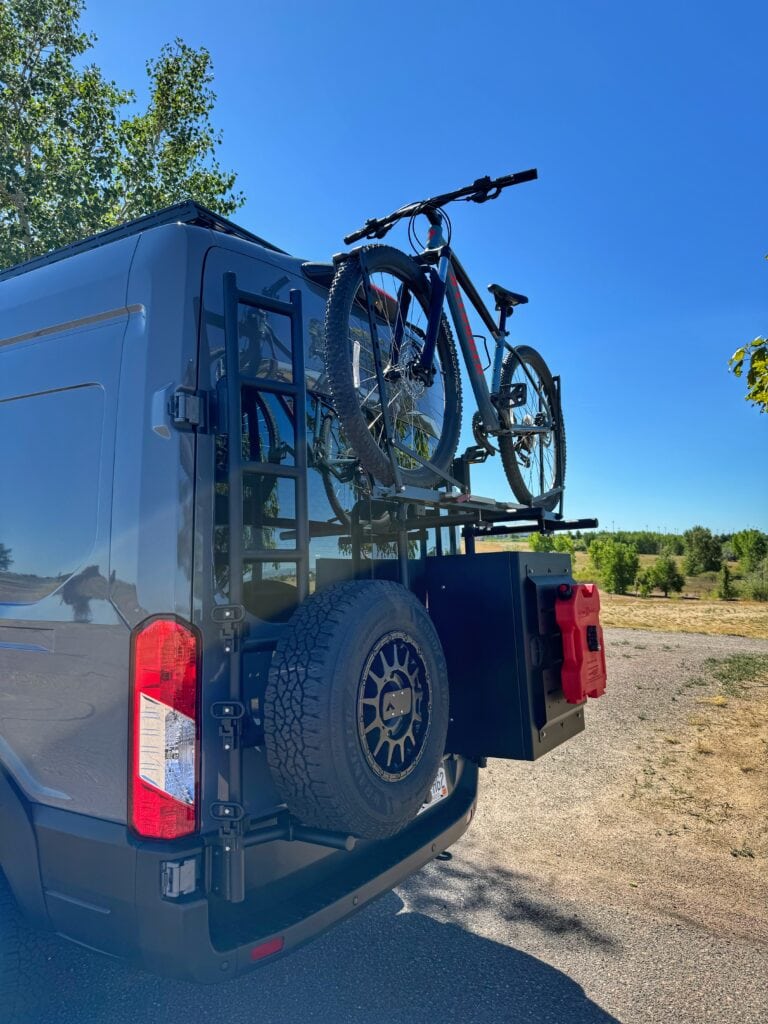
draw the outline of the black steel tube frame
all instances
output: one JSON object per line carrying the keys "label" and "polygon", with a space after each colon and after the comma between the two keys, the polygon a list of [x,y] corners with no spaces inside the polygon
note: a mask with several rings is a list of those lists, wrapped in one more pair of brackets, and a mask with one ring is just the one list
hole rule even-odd
{"label": "black steel tube frame", "polygon": [[[295,548],[270,551],[269,560],[296,564],[297,598],[301,603],[309,594],[309,523],[307,471],[308,465],[302,298],[300,289],[291,290],[289,303],[239,290],[235,273],[228,272],[223,277],[228,451],[228,529],[229,601],[233,609],[233,625],[223,635],[225,653],[229,654],[229,698],[234,707],[240,706],[242,694],[242,666],[243,580],[245,563],[265,561],[262,552],[245,549],[244,541],[243,502],[243,476],[247,471],[295,480]],[[293,399],[294,466],[245,461],[242,455],[242,391],[245,386]],[[290,318],[291,323],[293,380],[289,383],[241,375],[239,361],[238,307],[241,303]],[[222,895],[233,903],[245,900],[245,864],[242,819],[242,753],[238,741],[228,745],[227,798],[224,803],[233,811],[230,820],[221,822]]]}

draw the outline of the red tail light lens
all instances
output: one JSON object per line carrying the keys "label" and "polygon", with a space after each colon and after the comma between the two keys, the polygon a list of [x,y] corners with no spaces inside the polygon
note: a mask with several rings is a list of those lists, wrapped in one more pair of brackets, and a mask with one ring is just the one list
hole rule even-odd
{"label": "red tail light lens", "polygon": [[130,823],[135,832],[146,838],[173,839],[190,834],[197,829],[199,796],[199,730],[198,726],[199,646],[197,635],[191,628],[174,618],[155,618],[140,626],[132,636],[132,730],[129,789]]}

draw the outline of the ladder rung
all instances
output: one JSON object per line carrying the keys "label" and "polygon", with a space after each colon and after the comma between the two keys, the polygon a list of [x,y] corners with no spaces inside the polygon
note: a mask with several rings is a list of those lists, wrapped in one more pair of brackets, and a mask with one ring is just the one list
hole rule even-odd
{"label": "ladder rung", "polygon": [[275,476],[297,479],[301,476],[301,471],[295,467],[284,467],[277,463],[247,462],[242,462],[241,466],[243,473],[254,473],[267,474]]}
{"label": "ladder rung", "polygon": [[293,319],[296,311],[294,306],[290,302],[286,302],[269,296],[250,293],[238,288],[237,293],[237,301],[242,304],[252,306],[282,315],[286,316]]}
{"label": "ladder rung", "polygon": [[270,392],[279,394],[283,394],[295,397],[297,392],[297,388],[294,382],[290,382],[278,381],[266,378],[257,378],[241,375],[239,381],[242,387],[251,387],[263,392]]}
{"label": "ladder rung", "polygon": [[247,549],[243,551],[242,557],[244,562],[287,562],[296,563],[303,562],[306,557],[297,549],[271,549],[267,550],[261,549]]}

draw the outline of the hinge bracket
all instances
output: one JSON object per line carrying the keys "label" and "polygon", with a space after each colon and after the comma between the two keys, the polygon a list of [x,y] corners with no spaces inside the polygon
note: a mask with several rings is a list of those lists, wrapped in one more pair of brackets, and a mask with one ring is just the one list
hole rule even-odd
{"label": "hinge bracket", "polygon": [[177,429],[205,431],[209,422],[208,411],[207,392],[179,388],[171,396],[169,404],[169,411],[173,424]]}

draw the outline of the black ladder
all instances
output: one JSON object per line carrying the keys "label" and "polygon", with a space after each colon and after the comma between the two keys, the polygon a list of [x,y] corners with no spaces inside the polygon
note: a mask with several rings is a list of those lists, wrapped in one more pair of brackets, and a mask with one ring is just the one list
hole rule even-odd
{"label": "black ladder", "polygon": [[[214,620],[221,625],[221,637],[229,662],[229,700],[214,706],[229,763],[227,799],[213,805],[212,812],[220,827],[220,841],[216,851],[221,895],[235,903],[245,899],[244,835],[247,828],[243,806],[241,750],[237,732],[245,712],[242,693],[242,641],[245,630],[244,573],[246,566],[267,563],[293,563],[296,568],[297,603],[301,603],[309,594],[308,460],[302,298],[300,290],[291,290],[289,302],[241,290],[234,272],[224,274],[224,323],[226,370],[226,420],[228,463],[228,537],[229,605],[214,608]],[[248,473],[293,479],[295,486],[295,544],[294,548],[245,548],[244,479]],[[240,372],[238,309],[241,304],[289,318],[291,324],[292,382],[247,376]],[[243,458],[242,430],[243,414],[243,387],[292,400],[294,466],[286,466],[279,462],[248,461]]]}

